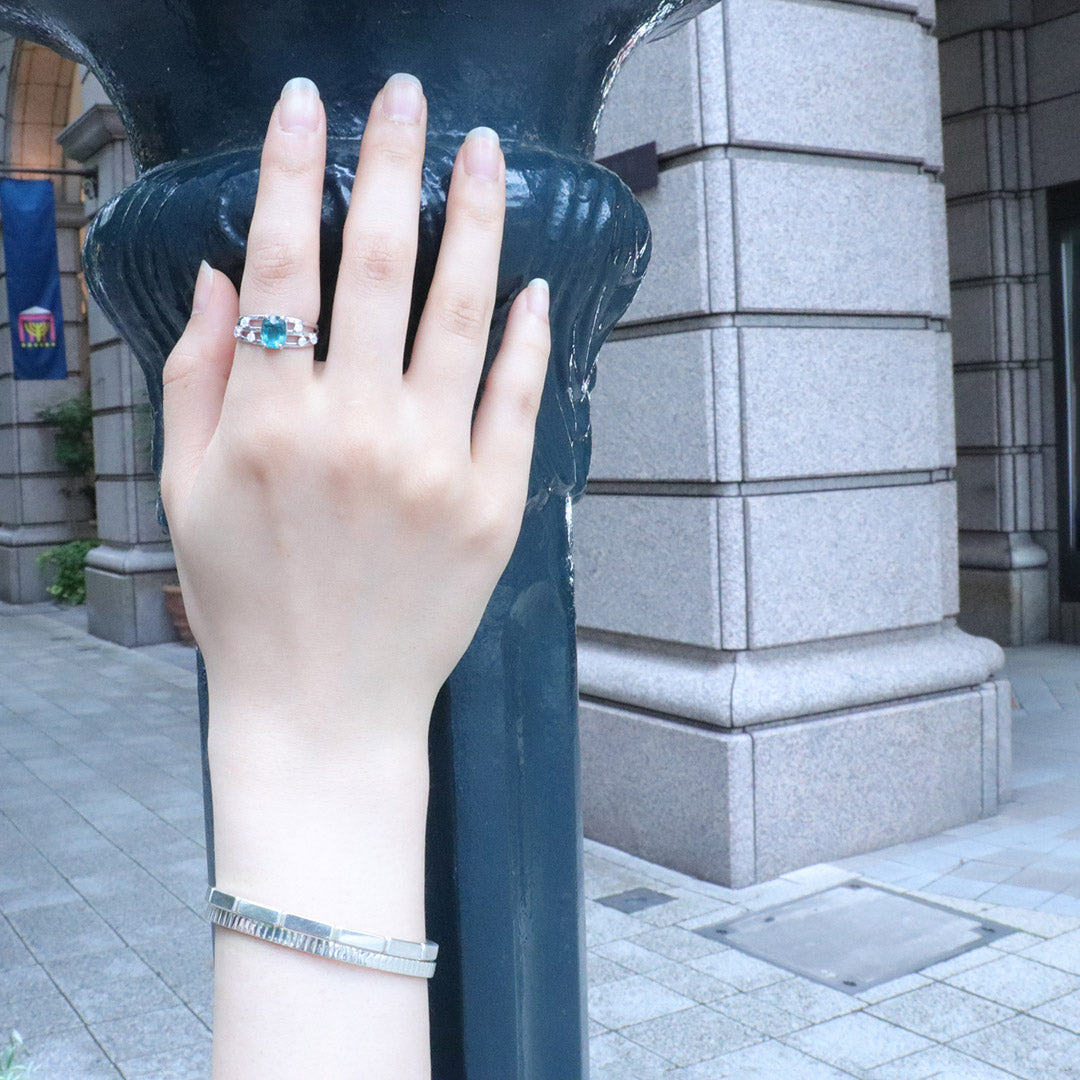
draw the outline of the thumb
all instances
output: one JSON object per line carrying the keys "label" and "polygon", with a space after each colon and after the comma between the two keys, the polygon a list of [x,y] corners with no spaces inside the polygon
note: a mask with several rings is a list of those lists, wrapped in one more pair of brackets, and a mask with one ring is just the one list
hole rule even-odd
{"label": "thumb", "polygon": [[164,441],[161,488],[166,514],[182,504],[193,483],[207,447],[217,427],[235,350],[233,331],[238,315],[238,295],[226,274],[213,270],[205,260],[200,267],[193,300],[192,315],[184,332],[168,358],[163,371],[163,407]]}

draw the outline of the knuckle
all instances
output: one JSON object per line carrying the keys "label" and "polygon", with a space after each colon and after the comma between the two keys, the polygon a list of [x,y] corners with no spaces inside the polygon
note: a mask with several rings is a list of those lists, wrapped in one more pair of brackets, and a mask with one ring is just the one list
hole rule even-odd
{"label": "knuckle", "polygon": [[401,133],[397,131],[382,131],[376,137],[372,149],[381,164],[397,170],[418,170],[420,163],[420,157],[414,144],[402,138]]}
{"label": "knuckle", "polygon": [[459,289],[448,294],[439,306],[438,311],[439,325],[445,332],[472,342],[486,340],[489,329],[490,317],[487,303],[473,293]]}
{"label": "knuckle", "polygon": [[414,466],[405,482],[402,494],[405,511],[410,518],[428,520],[444,520],[449,512],[458,503],[461,485],[458,472],[449,461],[434,455],[421,465]]}
{"label": "knuckle", "polygon": [[502,226],[503,216],[502,204],[493,199],[471,198],[462,202],[458,209],[460,214],[470,226],[488,233],[496,232]]}
{"label": "knuckle", "polygon": [[348,246],[351,251],[349,258],[351,273],[358,279],[371,285],[396,285],[404,282],[411,273],[412,265],[410,247],[406,240],[389,233],[371,233],[357,238]]}
{"label": "knuckle", "polygon": [[251,245],[247,254],[246,271],[254,276],[256,280],[269,283],[286,281],[298,273],[302,260],[302,252],[299,246],[282,238],[264,240]]}

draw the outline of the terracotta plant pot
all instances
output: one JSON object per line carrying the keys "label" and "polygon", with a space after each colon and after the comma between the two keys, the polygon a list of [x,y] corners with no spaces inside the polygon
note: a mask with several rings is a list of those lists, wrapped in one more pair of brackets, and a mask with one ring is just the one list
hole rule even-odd
{"label": "terracotta plant pot", "polygon": [[162,589],[164,596],[166,608],[181,642],[194,643],[194,638],[186,614],[183,596],[179,585],[164,585]]}

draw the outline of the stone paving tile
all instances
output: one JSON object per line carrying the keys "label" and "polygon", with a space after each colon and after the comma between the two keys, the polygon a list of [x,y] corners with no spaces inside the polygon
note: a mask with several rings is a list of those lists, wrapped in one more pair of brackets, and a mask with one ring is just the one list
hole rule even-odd
{"label": "stone paving tile", "polygon": [[646,974],[669,963],[666,957],[628,939],[620,939],[596,946],[593,951],[594,955],[613,961],[635,973]]}
{"label": "stone paving tile", "polygon": [[1080,989],[1054,999],[1030,1010],[1031,1015],[1069,1030],[1080,1035]]}
{"label": "stone paving tile", "polygon": [[670,1062],[615,1032],[608,1032],[590,1040],[590,1080],[660,1080],[670,1075]]}
{"label": "stone paving tile", "polygon": [[18,1030],[25,1040],[36,1042],[45,1036],[56,1034],[76,1028],[84,1028],[83,1020],[65,996],[51,984],[49,990],[21,995],[16,1000],[0,1003],[0,1044],[7,1046],[8,1033],[12,1029]]}
{"label": "stone paving tile", "polygon": [[951,1047],[935,1046],[881,1065],[862,1074],[864,1080],[937,1080],[1016,1080],[1016,1074],[1001,1070],[969,1056]]}
{"label": "stone paving tile", "polygon": [[649,976],[651,980],[699,1003],[719,1003],[734,996],[741,996],[736,987],[690,967],[682,963],[670,962],[664,966],[650,971]]}
{"label": "stone paving tile", "polygon": [[969,970],[952,975],[946,981],[949,985],[1020,1011],[1026,1011],[1080,987],[1080,978],[1022,955],[1013,954]]}
{"label": "stone paving tile", "polygon": [[724,951],[725,947],[723,943],[714,941],[681,927],[669,926],[655,929],[637,935],[630,940],[671,960],[684,961]]}
{"label": "stone paving tile", "polygon": [[[945,1042],[1015,1015],[1015,1011],[1003,1005],[988,1001],[949,985],[934,983],[865,1007],[866,1012],[916,1033],[941,1042]],[[975,968],[970,975],[986,969]]]}
{"label": "stone paving tile", "polygon": [[743,991],[751,990],[793,977],[791,973],[771,964],[734,949],[729,948],[721,952],[693,959],[687,962],[690,967],[718,979]]}
{"label": "stone paving tile", "polygon": [[762,991],[752,991],[748,993],[735,993],[711,1003],[711,1008],[767,1036],[778,1037],[811,1026],[811,1021],[803,1017],[797,1016],[757,996]]}
{"label": "stone paving tile", "polygon": [[697,1005],[692,999],[677,993],[644,976],[635,975],[626,979],[601,984],[589,989],[589,1014],[608,1029],[615,1029],[652,1019]]}
{"label": "stone paving tile", "polygon": [[208,1040],[199,1044],[185,1047],[180,1051],[171,1051],[133,1058],[125,1059],[121,1064],[125,1080],[208,1080],[211,1074],[211,1044]]}
{"label": "stone paving tile", "polygon": [[931,1040],[863,1012],[852,1012],[782,1037],[781,1041],[837,1067],[851,1071],[867,1070],[888,1061],[931,1045]]}
{"label": "stone paving tile", "polygon": [[1076,974],[1080,974],[1080,928],[1063,934],[1050,941],[1043,941],[1024,950],[1022,955],[1030,959]]}
{"label": "stone paving tile", "polygon": [[143,1057],[168,1050],[180,1051],[184,1048],[210,1042],[210,1034],[205,1025],[183,1004],[169,1007],[94,1025],[94,1034],[111,1059],[117,1062],[123,1070],[124,1059]]}
{"label": "stone paving tile", "polygon": [[35,1040],[32,1044],[24,1047],[33,1066],[32,1080],[122,1080],[123,1075],[85,1026],[81,1026]]}
{"label": "stone paving tile", "polygon": [[678,1070],[667,1074],[670,1080],[782,1080],[849,1080],[854,1074],[836,1068],[784,1044],[775,1042],[764,1042],[722,1056],[694,1067]]}
{"label": "stone paving tile", "polygon": [[684,1067],[717,1057],[721,1054],[760,1042],[766,1037],[762,1033],[706,1006],[699,1006],[621,1029],[621,1034],[675,1065]]}
{"label": "stone paving tile", "polygon": [[957,1039],[950,1045],[988,1063],[1012,1072],[1026,1080],[1073,1080],[1080,1075],[1080,1036],[1032,1016],[1018,1015],[1010,1019]]}

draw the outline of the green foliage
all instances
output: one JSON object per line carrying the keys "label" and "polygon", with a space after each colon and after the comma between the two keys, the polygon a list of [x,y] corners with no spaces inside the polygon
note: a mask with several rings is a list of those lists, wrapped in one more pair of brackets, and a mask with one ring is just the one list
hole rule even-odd
{"label": "green foliage", "polygon": [[92,409],[90,392],[84,391],[78,395],[37,412],[38,419],[56,428],[55,440],[57,461],[73,476],[84,477],[92,474],[94,467]]}
{"label": "green foliage", "polygon": [[19,1080],[30,1075],[34,1070],[34,1065],[14,1062],[24,1041],[17,1030],[13,1030],[9,1038],[9,1046],[0,1049],[0,1080]]}
{"label": "green foliage", "polygon": [[52,574],[54,580],[48,587],[47,591],[63,603],[78,605],[85,603],[86,599],[85,565],[87,553],[101,542],[96,539],[84,539],[72,541],[52,548],[37,556],[37,563]]}

